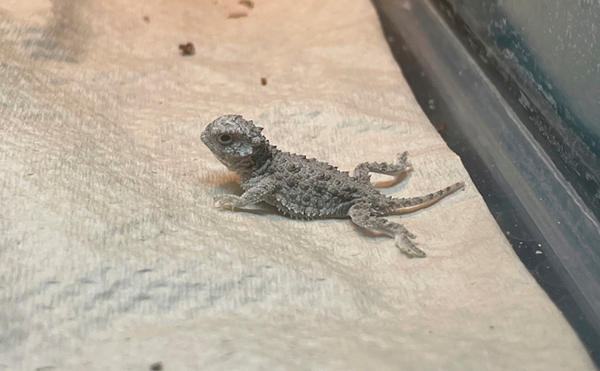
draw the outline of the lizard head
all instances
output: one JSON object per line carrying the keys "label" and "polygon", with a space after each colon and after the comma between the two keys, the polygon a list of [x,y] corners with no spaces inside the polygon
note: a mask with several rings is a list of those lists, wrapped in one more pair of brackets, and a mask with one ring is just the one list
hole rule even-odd
{"label": "lizard head", "polygon": [[207,126],[201,135],[201,140],[212,152],[228,169],[233,171],[248,170],[247,168],[253,166],[253,161],[251,161],[253,155],[263,149],[268,142],[265,137],[261,134],[262,128],[255,126],[251,120],[245,120],[241,115],[223,115],[215,120]]}

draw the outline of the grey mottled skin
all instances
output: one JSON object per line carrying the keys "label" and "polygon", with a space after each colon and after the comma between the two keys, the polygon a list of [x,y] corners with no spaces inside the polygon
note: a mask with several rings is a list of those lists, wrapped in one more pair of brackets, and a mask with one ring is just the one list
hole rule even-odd
{"label": "grey mottled skin", "polygon": [[215,197],[215,207],[234,210],[252,204],[264,202],[274,206],[285,215],[298,219],[341,218],[348,217],[358,226],[380,232],[394,238],[399,249],[410,256],[423,257],[427,255],[410,240],[416,237],[402,225],[388,220],[382,217],[399,211],[416,209],[428,206],[459,189],[465,186],[460,182],[438,191],[421,197],[403,198],[394,198],[381,194],[370,182],[370,171],[400,177],[413,169],[407,160],[407,152],[401,153],[393,164],[381,163],[362,163],[356,167],[352,176],[326,163],[279,150],[268,141],[261,133],[262,129],[238,115],[225,115],[218,118],[208,125],[201,136],[202,141],[227,168],[240,176],[241,185],[245,192],[240,197],[229,194]]}

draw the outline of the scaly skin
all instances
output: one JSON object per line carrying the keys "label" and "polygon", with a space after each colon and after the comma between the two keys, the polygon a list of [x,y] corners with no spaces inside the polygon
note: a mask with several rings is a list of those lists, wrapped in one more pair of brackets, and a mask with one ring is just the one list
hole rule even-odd
{"label": "scaly skin", "polygon": [[399,249],[411,257],[423,257],[427,255],[410,240],[416,237],[403,226],[382,217],[403,209],[412,211],[432,204],[463,187],[465,183],[461,182],[425,196],[410,198],[395,198],[383,195],[370,183],[369,173],[373,172],[400,177],[413,169],[407,159],[407,152],[401,153],[393,164],[383,163],[362,163],[356,167],[352,176],[326,163],[304,156],[282,151],[273,146],[261,133],[262,129],[238,115],[225,115],[218,118],[208,125],[201,136],[202,141],[227,168],[239,174],[244,192],[241,196],[229,195],[222,195],[215,198],[215,207],[234,210],[252,204],[264,202],[274,206],[283,214],[297,219],[342,218],[348,217],[356,224],[362,227],[380,232],[394,238]]}

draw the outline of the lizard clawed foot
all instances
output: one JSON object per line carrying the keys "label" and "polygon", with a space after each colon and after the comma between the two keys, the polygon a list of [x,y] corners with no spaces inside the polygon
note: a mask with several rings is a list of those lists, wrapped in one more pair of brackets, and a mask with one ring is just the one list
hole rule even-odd
{"label": "lizard clawed foot", "polygon": [[398,154],[397,157],[394,162],[394,165],[401,165],[403,166],[405,170],[403,171],[408,172],[409,172],[413,170],[413,166],[408,160],[408,153],[409,152],[405,151],[403,152]]}
{"label": "lizard clawed foot", "polygon": [[235,207],[238,205],[239,197],[234,195],[228,194],[222,194],[224,195],[219,195],[213,198],[213,207],[217,209],[235,211]]}
{"label": "lizard clawed foot", "polygon": [[420,258],[424,258],[427,256],[425,252],[416,246],[410,239],[414,239],[416,236],[409,232],[406,234],[402,234],[396,235],[395,240],[397,246],[401,252],[411,257]]}

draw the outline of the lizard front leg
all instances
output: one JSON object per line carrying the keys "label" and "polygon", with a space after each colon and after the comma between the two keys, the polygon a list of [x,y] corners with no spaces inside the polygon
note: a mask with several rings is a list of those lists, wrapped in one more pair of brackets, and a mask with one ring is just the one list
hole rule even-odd
{"label": "lizard front leg", "polygon": [[265,178],[251,188],[247,190],[240,196],[229,194],[219,195],[214,198],[214,207],[220,209],[229,209],[233,211],[237,208],[242,208],[245,206],[258,203],[264,201],[265,197],[275,191],[276,187],[276,183],[275,179],[269,178]]}

